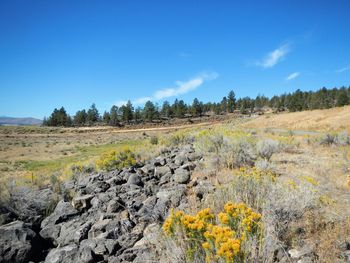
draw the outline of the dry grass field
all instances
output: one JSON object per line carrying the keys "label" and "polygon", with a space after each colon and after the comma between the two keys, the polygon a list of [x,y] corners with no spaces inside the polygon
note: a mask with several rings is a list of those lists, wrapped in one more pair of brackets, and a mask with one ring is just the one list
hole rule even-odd
{"label": "dry grass field", "polygon": [[272,114],[261,116],[244,124],[244,127],[255,128],[270,128],[285,129],[294,130],[317,131],[325,132],[326,131],[337,131],[346,130],[350,132],[350,106],[344,106],[346,107],[341,107],[323,110],[318,110],[290,113]]}
{"label": "dry grass field", "polygon": [[[194,193],[190,211],[195,212],[204,207],[210,207],[214,212],[217,207],[223,207],[225,202],[233,200],[243,202],[261,211],[266,229],[266,240],[274,240],[277,231],[269,229],[272,225],[284,235],[277,239],[289,248],[311,247],[319,262],[343,262],[331,260],[339,256],[339,245],[346,241],[346,233],[350,233],[350,182],[350,137],[343,131],[349,131],[350,123],[350,107],[334,109],[272,115],[247,118],[228,118],[224,122],[206,123],[168,127],[152,127],[141,129],[122,129],[101,127],[85,128],[0,127],[0,197],[6,197],[12,186],[29,185],[35,187],[41,187],[52,184],[51,178],[53,175],[61,181],[71,178],[73,165],[92,166],[98,170],[98,160],[113,150],[118,151],[127,147],[135,153],[140,161],[146,160],[160,153],[163,148],[192,143],[196,151],[203,156],[203,163],[192,175],[192,181],[207,179],[217,188],[215,197],[199,202]],[[283,218],[273,218],[270,211],[283,211]],[[260,176],[259,171],[263,171],[265,178]],[[241,172],[248,166],[248,172]],[[266,262],[271,262],[271,258],[266,258]],[[270,243],[267,249],[274,248]],[[172,248],[164,249],[171,253]],[[264,152],[271,151],[271,156]],[[282,227],[286,223],[286,230]]]}
{"label": "dry grass field", "polygon": [[125,129],[106,127],[66,128],[55,128],[28,126],[6,126],[0,127],[0,182],[16,181],[16,184],[33,183],[43,185],[47,184],[50,176],[54,173],[61,173],[72,165],[78,163],[86,163],[93,162],[106,152],[126,146],[130,147],[137,152],[142,160],[149,158],[151,155],[157,152],[156,146],[150,143],[150,138],[163,136],[180,129],[185,129],[206,126],[213,123],[204,122],[195,124],[166,127],[151,127],[139,129]]}

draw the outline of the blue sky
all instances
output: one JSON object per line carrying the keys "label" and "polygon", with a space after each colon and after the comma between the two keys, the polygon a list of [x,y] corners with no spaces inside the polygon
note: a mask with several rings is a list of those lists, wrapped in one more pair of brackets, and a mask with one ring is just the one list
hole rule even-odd
{"label": "blue sky", "polygon": [[160,104],[166,99],[171,102],[177,97],[190,102],[196,97],[203,101],[218,101],[232,89],[239,96],[273,95],[300,89],[313,90],[323,87],[350,85],[350,1],[342,1],[190,1],[133,1],[119,0],[111,1],[71,0],[49,1],[1,0],[0,8],[0,115],[19,117],[31,116],[41,118],[50,114],[54,107],[64,106],[71,115],[81,108],[88,108],[94,101],[101,112],[115,104],[120,104],[129,99],[136,104],[151,99]]}

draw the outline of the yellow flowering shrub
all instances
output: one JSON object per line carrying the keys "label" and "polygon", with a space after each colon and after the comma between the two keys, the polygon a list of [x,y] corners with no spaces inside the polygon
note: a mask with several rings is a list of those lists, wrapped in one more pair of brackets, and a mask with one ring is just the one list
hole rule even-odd
{"label": "yellow flowering shrub", "polygon": [[120,151],[118,152],[114,150],[109,152],[102,155],[99,160],[96,161],[96,165],[99,170],[104,170],[109,171],[115,169],[122,169],[122,168],[134,165],[137,163],[135,154],[131,150],[129,147],[125,147]]}
{"label": "yellow flowering shrub", "polygon": [[241,167],[238,172],[235,175],[244,177],[257,180],[258,181],[265,179],[269,179],[274,182],[275,182],[277,175],[273,172],[271,171],[261,170],[255,167],[250,168],[248,167]]}
{"label": "yellow flowering shrub", "polygon": [[240,203],[237,204],[229,202],[224,205],[224,210],[217,215],[214,215],[209,208],[204,209],[200,211],[194,216],[186,214],[182,211],[171,211],[170,215],[165,221],[163,225],[163,230],[166,235],[173,237],[177,234],[182,235],[187,243],[189,251],[195,251],[202,250],[206,257],[206,262],[214,262],[218,260],[226,262],[241,262],[244,257],[244,252],[241,248],[243,243],[250,237],[261,234],[261,215],[255,212],[244,204]]}

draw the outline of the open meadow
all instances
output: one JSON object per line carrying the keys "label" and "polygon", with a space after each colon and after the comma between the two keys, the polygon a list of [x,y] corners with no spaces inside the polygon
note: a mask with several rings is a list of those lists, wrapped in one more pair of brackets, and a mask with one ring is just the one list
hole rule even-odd
{"label": "open meadow", "polygon": [[[84,215],[93,211],[114,211],[91,202],[92,195],[102,199],[101,185],[81,191],[81,182],[97,176],[106,176],[109,189],[115,176],[124,176],[120,183],[115,183],[119,200],[125,205],[129,220],[138,226],[141,222],[132,208],[128,208],[129,202],[127,195],[133,191],[156,187],[157,191],[153,213],[157,214],[162,198],[170,198],[165,209],[151,225],[153,234],[151,242],[148,227],[138,239],[141,243],[128,243],[115,255],[111,252],[103,252],[105,258],[115,257],[118,263],[132,247],[134,262],[142,262],[145,256],[152,262],[202,262],[206,260],[210,262],[256,262],[346,262],[349,255],[347,244],[350,231],[350,175],[349,170],[350,148],[350,138],[347,132],[349,107],[328,110],[294,113],[273,114],[240,118],[228,118],[220,123],[206,123],[185,126],[126,130],[111,128],[0,127],[1,202],[11,208],[11,202],[15,202],[18,189],[29,188],[34,191],[52,189],[56,199],[63,195]],[[58,244],[69,245],[71,241],[59,237],[48,237],[42,224],[41,236],[50,240],[50,248]],[[217,236],[223,230],[236,246],[227,249],[226,238]],[[56,222],[54,226],[67,227],[75,221]],[[135,172],[140,175],[139,182],[129,183]],[[68,182],[73,182],[75,186],[70,188],[67,197],[65,188]],[[87,230],[92,236],[98,226],[88,226]],[[148,207],[151,199],[142,200],[141,207]],[[330,117],[336,111],[338,121],[330,122]],[[95,222],[109,224],[114,220],[112,215],[107,215],[113,219]],[[147,246],[147,254],[140,254],[140,247]],[[78,206],[79,198],[90,198]],[[134,197],[129,201],[133,204],[142,197]],[[240,213],[238,226],[235,222],[236,213]],[[131,188],[119,188],[118,184],[124,184]],[[46,258],[52,258],[51,251]],[[62,250],[54,248],[55,253]],[[56,208],[51,216],[58,212]]]}

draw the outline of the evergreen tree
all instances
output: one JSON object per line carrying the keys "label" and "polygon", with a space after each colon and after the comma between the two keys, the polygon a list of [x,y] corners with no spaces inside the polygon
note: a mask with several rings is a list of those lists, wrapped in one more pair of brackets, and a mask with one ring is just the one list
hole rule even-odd
{"label": "evergreen tree", "polygon": [[240,104],[240,113],[243,114],[249,114],[247,113],[251,112],[251,104],[252,106],[251,99],[248,97],[244,97],[246,98],[241,99]]}
{"label": "evergreen tree", "polygon": [[203,108],[203,105],[196,97],[193,101],[191,109],[192,115],[198,117],[198,116],[202,116],[203,111],[202,106]]}
{"label": "evergreen tree", "polygon": [[226,96],[225,98],[224,96],[221,102],[221,112],[226,113],[228,108],[228,104]]}
{"label": "evergreen tree", "polygon": [[59,109],[55,108],[51,115],[46,121],[46,125],[51,126],[59,126],[68,127],[72,125],[72,121],[70,116],[67,114],[65,109],[63,108],[65,107],[62,107],[58,110]]}
{"label": "evergreen tree", "polygon": [[342,106],[349,105],[350,101],[348,93],[346,89],[344,88],[346,87],[342,87],[337,93],[336,98],[336,106]]}
{"label": "evergreen tree", "polygon": [[149,121],[153,121],[153,118],[154,120],[157,114],[155,113],[157,113],[155,105],[150,101],[148,101],[145,103],[144,110],[144,118]]}
{"label": "evergreen tree", "polygon": [[110,123],[111,117],[109,112],[105,111],[103,115],[103,118],[102,119],[105,124],[109,125]]}
{"label": "evergreen tree", "polygon": [[134,109],[130,100],[129,100],[125,106],[124,104],[121,108],[122,112],[122,117],[123,121],[130,122],[133,118],[133,113]]}
{"label": "evergreen tree", "polygon": [[170,118],[173,115],[171,106],[170,105],[168,101],[164,101],[162,107],[161,112],[161,116],[166,118]]}
{"label": "evergreen tree", "polygon": [[110,120],[109,124],[113,126],[117,126],[119,125],[118,108],[117,106],[113,105],[110,110]]}
{"label": "evergreen tree", "polygon": [[228,112],[233,113],[236,107],[236,100],[234,91],[231,90],[228,95],[227,100],[227,102]]}
{"label": "evergreen tree", "polygon": [[183,100],[179,100],[176,107],[175,112],[175,116],[179,118],[183,118],[187,112],[187,106]]}
{"label": "evergreen tree", "polygon": [[90,108],[87,112],[87,122],[91,125],[99,121],[100,117],[99,113],[96,107],[95,103],[93,103]]}
{"label": "evergreen tree", "polygon": [[84,108],[83,110],[79,111],[78,110],[73,119],[73,123],[78,126],[82,126],[82,125],[86,124],[87,118],[87,114]]}
{"label": "evergreen tree", "polygon": [[141,121],[142,119],[142,109],[139,107],[138,106],[135,110],[134,116],[134,120],[137,122]]}

